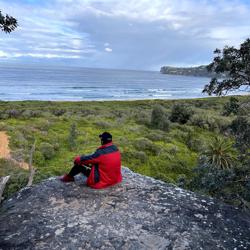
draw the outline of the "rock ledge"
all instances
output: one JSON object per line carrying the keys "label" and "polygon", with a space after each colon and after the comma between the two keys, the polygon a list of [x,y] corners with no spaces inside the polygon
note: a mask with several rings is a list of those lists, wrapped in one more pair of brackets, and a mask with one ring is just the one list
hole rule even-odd
{"label": "rock ledge", "polygon": [[235,208],[208,197],[195,194],[172,185],[134,173],[127,168],[123,168],[123,175],[124,179],[122,183],[106,189],[96,190],[86,187],[80,175],[75,183],[64,184],[55,178],[48,179],[30,188],[25,188],[10,199],[4,202],[1,207],[0,220],[0,249],[116,249],[173,249],[177,250],[188,249],[250,249],[250,214],[242,212]]}

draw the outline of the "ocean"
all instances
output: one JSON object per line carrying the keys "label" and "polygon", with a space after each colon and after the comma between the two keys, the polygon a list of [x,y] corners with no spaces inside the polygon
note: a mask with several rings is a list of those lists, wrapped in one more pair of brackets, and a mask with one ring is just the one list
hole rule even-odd
{"label": "ocean", "polygon": [[71,67],[47,66],[7,65],[0,65],[0,100],[7,101],[32,100],[69,101],[94,100],[128,100],[151,99],[170,99],[193,98],[205,97],[208,96],[201,93],[204,85],[208,83],[210,79],[205,77],[178,76],[161,74],[160,72],[152,71],[120,70],[102,69]]}

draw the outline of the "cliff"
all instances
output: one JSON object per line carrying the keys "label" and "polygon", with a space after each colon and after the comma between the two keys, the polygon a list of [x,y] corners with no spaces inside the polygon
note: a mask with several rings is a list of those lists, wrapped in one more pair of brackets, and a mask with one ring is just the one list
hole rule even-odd
{"label": "cliff", "polygon": [[219,77],[220,76],[215,73],[211,72],[208,72],[206,66],[202,65],[203,66],[193,67],[177,67],[165,66],[161,67],[160,72],[164,74],[179,75],[191,76],[208,77],[215,77],[215,76]]}
{"label": "cliff", "polygon": [[106,189],[96,190],[86,187],[80,175],[75,183],[62,183],[55,178],[48,179],[37,185],[22,190],[10,199],[5,201],[1,206],[0,221],[0,249],[173,249],[177,250],[186,249],[250,249],[250,214],[242,212],[235,208],[208,197],[195,194],[172,185],[134,173],[127,168],[123,168],[124,179],[122,183]]}

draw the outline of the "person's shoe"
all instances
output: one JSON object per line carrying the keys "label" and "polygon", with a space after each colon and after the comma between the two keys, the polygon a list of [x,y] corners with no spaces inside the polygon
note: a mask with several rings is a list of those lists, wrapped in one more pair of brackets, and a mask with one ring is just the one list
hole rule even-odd
{"label": "person's shoe", "polygon": [[60,178],[61,181],[64,182],[74,182],[74,177],[70,176],[67,174],[66,174],[61,177]]}

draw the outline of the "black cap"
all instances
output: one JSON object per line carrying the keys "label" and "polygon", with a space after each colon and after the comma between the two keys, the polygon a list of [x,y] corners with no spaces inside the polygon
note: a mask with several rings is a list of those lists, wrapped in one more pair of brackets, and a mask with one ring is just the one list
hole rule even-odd
{"label": "black cap", "polygon": [[110,134],[111,133],[105,132],[101,134],[100,133],[99,138],[100,138],[105,142],[111,142],[112,140],[112,135]]}

